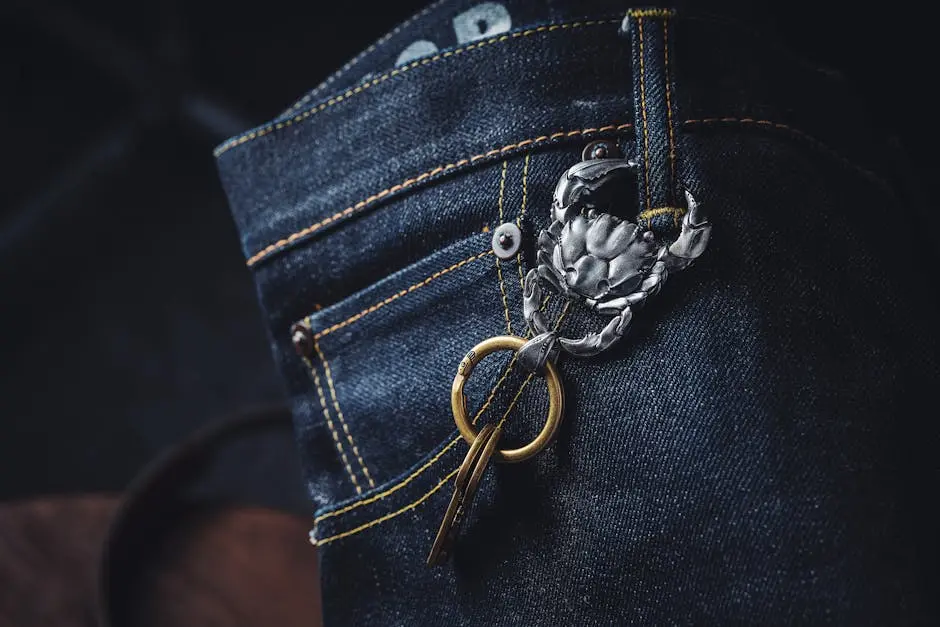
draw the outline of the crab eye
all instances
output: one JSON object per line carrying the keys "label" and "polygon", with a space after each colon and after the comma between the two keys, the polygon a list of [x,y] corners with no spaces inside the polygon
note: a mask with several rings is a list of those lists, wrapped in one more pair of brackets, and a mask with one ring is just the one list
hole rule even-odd
{"label": "crab eye", "polygon": [[588,144],[582,151],[582,160],[586,160],[612,158],[620,158],[619,150],[614,142],[607,140],[597,140]]}

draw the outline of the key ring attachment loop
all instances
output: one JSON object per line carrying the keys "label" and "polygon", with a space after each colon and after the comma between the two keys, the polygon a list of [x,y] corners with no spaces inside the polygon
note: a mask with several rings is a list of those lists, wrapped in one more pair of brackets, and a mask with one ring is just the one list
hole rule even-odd
{"label": "key ring attachment loop", "polygon": [[[467,442],[472,444],[479,434],[468,418],[466,397],[463,392],[464,386],[476,364],[489,354],[499,350],[510,350],[517,351],[527,343],[526,339],[514,336],[496,336],[484,340],[472,348],[460,363],[452,385],[451,404],[455,422],[462,436]],[[546,422],[537,436],[526,445],[515,449],[501,449],[493,455],[497,461],[513,463],[523,461],[537,454],[548,445],[555,435],[560,424],[563,411],[564,397],[561,379],[554,364],[546,361],[544,370],[549,398],[549,408]]]}

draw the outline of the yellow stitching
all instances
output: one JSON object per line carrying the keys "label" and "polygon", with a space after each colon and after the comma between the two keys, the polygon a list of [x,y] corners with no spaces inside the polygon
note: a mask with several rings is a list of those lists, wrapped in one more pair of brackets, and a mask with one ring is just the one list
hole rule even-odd
{"label": "yellow stitching", "polygon": [[534,146],[561,138],[612,131],[616,132],[632,127],[631,123],[627,123],[563,132],[558,132],[524,140],[450,163],[439,166],[385,189],[358,202],[337,213],[287,236],[268,246],[248,258],[247,265],[251,266],[275,252],[279,251],[298,239],[306,236],[338,220],[354,213],[389,195],[410,187],[432,176],[446,172],[452,169],[471,164],[476,161],[504,153],[527,146]]}
{"label": "yellow stitching", "polygon": [[[405,479],[385,491],[339,509],[322,514],[314,519],[315,524],[323,520],[340,515],[357,508],[385,498],[405,486],[439,460],[443,455],[460,441],[462,437],[458,436],[444,447],[441,451]],[[471,422],[475,424],[484,411],[488,408],[495,396],[510,374],[513,367],[516,362],[516,356],[514,355],[503,374],[491,390],[490,394]]]}
{"label": "yellow stitching", "polygon": [[669,45],[668,22],[668,16],[664,16],[663,22],[664,36],[665,91],[667,110],[667,121],[670,151],[669,152],[671,175],[669,194],[670,198],[674,196],[676,184],[676,155],[673,125],[673,117],[671,101],[670,97],[671,85],[669,62]]}
{"label": "yellow stitching", "polygon": [[[530,153],[526,153],[524,163],[522,179],[522,193],[521,210],[519,215],[516,220],[516,225],[521,229],[521,223],[527,209],[527,181],[530,158]],[[519,251],[516,255],[517,266],[520,283],[520,287],[524,292],[524,279],[522,267],[521,250],[521,245]],[[527,334],[530,332],[527,328]]]}
{"label": "yellow stitching", "polygon": [[[532,372],[526,378],[509,404],[505,412],[499,422],[497,426],[501,425],[508,419],[509,415],[514,408],[528,384],[529,384],[536,373]],[[554,326],[554,331],[557,332],[568,312],[572,301],[566,301],[566,302],[560,315]]]}
{"label": "yellow stitching", "polygon": [[685,213],[684,209],[677,207],[660,207],[658,208],[651,209],[641,212],[638,216],[639,221],[650,220],[658,215],[669,214],[673,215],[674,222],[677,226],[677,219]]}
{"label": "yellow stitching", "polygon": [[214,154],[217,158],[229,150],[275,131],[302,122],[313,115],[352,97],[395,76],[403,74],[420,66],[428,65],[444,59],[500,42],[529,36],[538,33],[620,23],[617,18],[607,20],[592,20],[542,26],[524,31],[511,33],[475,43],[430,57],[417,60],[409,64],[393,70],[381,76],[349,90],[289,119],[272,123],[227,142],[215,149]]}
{"label": "yellow stitching", "polygon": [[340,454],[344,465],[349,475],[358,494],[362,494],[362,490],[351,467],[328,412],[326,401],[322,386],[316,369],[312,362],[306,357],[302,357],[303,361],[307,365],[314,377],[314,382],[320,401],[322,410],[336,447]]}
{"label": "yellow stitching", "polygon": [[637,16],[638,33],[639,41],[641,101],[641,112],[643,123],[644,145],[644,157],[643,170],[645,187],[646,205],[648,210],[651,203],[649,181],[649,130],[647,120],[647,111],[645,95],[644,43],[643,40],[643,30],[641,17]]}
{"label": "yellow stitching", "polygon": [[[512,328],[507,295],[499,257],[494,255],[496,261],[496,265],[503,306],[504,314],[507,326],[507,331],[509,335],[514,335]],[[502,164],[501,175],[498,198],[499,218],[499,223],[502,224],[504,220],[504,194],[507,166],[508,162],[504,160]]]}
{"label": "yellow stitching", "polygon": [[395,511],[369,522],[344,532],[329,537],[322,540],[312,540],[316,546],[321,546],[329,543],[355,534],[382,523],[410,510],[414,509],[424,502],[445,485],[458,473],[459,467],[446,476],[431,490],[415,501]]}
{"label": "yellow stitching", "polygon": [[647,17],[661,17],[666,18],[674,16],[675,12],[669,9],[639,9],[637,10],[632,10],[628,13],[634,17],[638,18]]}
{"label": "yellow stitching", "polygon": [[383,300],[339,323],[333,325],[315,334],[313,339],[318,340],[324,336],[336,331],[389,304],[397,299],[417,290],[443,275],[459,268],[466,264],[477,260],[485,256],[493,253],[492,249],[488,250],[463,260],[435,273],[421,281]]}
{"label": "yellow stitching", "polygon": [[357,447],[349,430],[338,401],[334,385],[330,366],[328,361],[319,346],[318,342],[314,339],[313,346],[316,353],[323,364],[332,401],[338,418],[348,441],[356,457],[363,472],[372,488],[374,488],[375,484],[367,467]]}
{"label": "yellow stitching", "polygon": [[383,499],[387,496],[397,491],[409,483],[415,478],[437,462],[445,453],[462,440],[462,437],[458,436],[444,447],[441,451],[410,475],[387,490],[339,509],[317,516],[314,520],[315,524],[332,517],[340,515],[357,508],[374,502]]}
{"label": "yellow stitching", "polygon": [[517,354],[514,354],[501,377],[492,389],[489,395],[472,420],[472,424],[476,424],[476,423],[493,401],[496,395],[511,373],[517,361]]}
{"label": "yellow stitching", "polygon": [[[340,515],[362,506],[380,500],[403,487],[434,464],[451,448],[463,438],[458,436],[435,456],[400,483],[381,493],[360,501],[351,504],[333,512],[328,512],[314,519],[315,524],[328,518]],[[364,524],[351,530],[334,535],[322,540],[315,540],[313,544],[322,545],[352,535],[373,526],[384,522],[416,507],[426,500],[452,478],[456,475],[459,468],[451,472],[426,494],[410,504],[396,511]],[[506,370],[491,392],[489,397],[473,419],[474,424],[489,405],[500,386],[504,383],[516,361],[515,354]],[[557,331],[569,310],[572,301],[567,301],[553,328]],[[501,422],[505,420],[509,411],[513,408],[526,384],[533,377],[530,375],[515,396]]]}

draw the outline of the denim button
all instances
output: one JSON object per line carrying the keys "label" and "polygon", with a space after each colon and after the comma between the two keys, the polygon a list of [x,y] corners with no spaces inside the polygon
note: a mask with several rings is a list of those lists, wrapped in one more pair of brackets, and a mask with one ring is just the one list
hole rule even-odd
{"label": "denim button", "polygon": [[494,231],[492,239],[492,247],[497,257],[504,260],[512,257],[518,252],[521,242],[522,235],[520,230],[516,224],[510,222],[506,222],[497,227]]}

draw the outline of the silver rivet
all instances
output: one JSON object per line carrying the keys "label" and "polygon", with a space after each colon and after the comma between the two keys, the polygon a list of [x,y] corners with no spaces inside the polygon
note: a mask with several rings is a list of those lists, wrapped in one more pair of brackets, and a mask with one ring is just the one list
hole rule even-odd
{"label": "silver rivet", "polygon": [[492,248],[499,259],[508,259],[514,256],[518,251],[521,243],[522,235],[520,229],[513,223],[507,222],[500,225],[494,229],[492,240]]}

